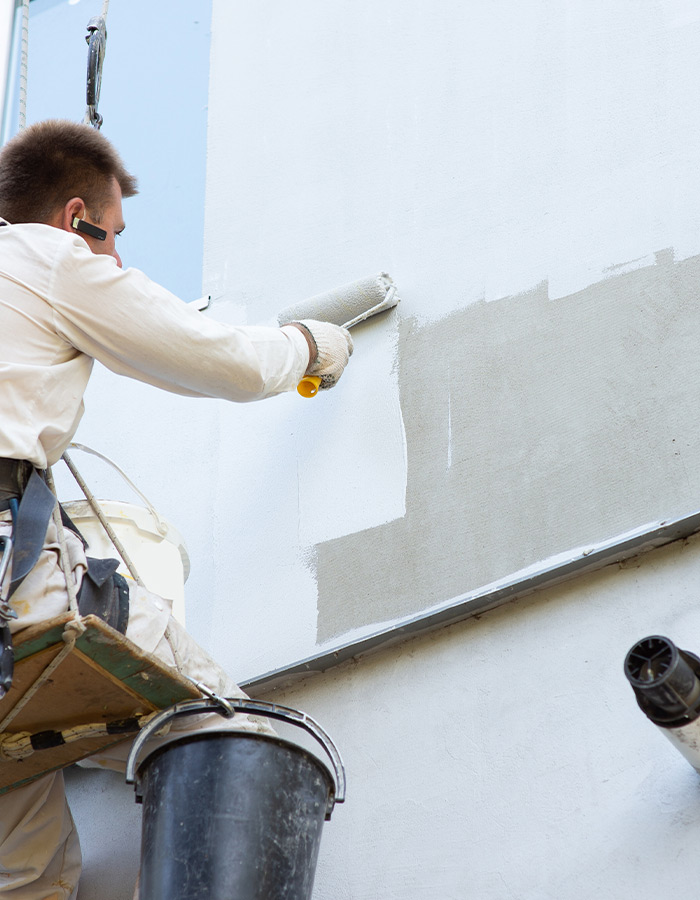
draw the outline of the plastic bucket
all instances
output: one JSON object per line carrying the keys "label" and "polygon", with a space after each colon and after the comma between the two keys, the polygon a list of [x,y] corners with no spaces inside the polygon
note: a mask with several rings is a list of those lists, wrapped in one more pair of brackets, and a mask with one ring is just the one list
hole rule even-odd
{"label": "plastic bucket", "polygon": [[340,756],[328,737],[313,720],[301,712],[259,701],[237,700],[225,701],[229,710],[257,713],[303,727],[321,743],[335,766],[335,779],[324,763],[300,746],[279,737],[241,731],[210,732],[190,734],[158,748],[144,759],[134,776],[137,758],[146,740],[173,716],[214,710],[226,715],[216,700],[188,701],[160,714],[135,741],[127,766],[127,781],[136,783],[137,800],[143,803],[140,886],[140,896],[146,900],[306,900],[311,898],[324,819],[330,818],[334,803],[344,801],[344,773]]}
{"label": "plastic bucket", "polygon": [[[173,602],[173,614],[184,626],[185,622],[185,607],[184,584],[189,574],[190,564],[184,540],[173,526],[147,509],[138,505],[121,501],[99,500],[99,506],[109,524],[123,545],[148,590]],[[120,558],[110,539],[88,501],[69,501],[62,505],[88,544],[87,555],[101,558]],[[132,578],[122,561],[118,572],[128,578]]]}

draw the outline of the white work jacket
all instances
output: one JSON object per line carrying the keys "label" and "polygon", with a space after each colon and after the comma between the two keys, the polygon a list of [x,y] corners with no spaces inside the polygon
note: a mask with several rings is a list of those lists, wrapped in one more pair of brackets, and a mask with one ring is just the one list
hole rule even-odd
{"label": "white work jacket", "polygon": [[295,327],[230,326],[211,320],[135,269],[120,269],[113,257],[93,254],[80,236],[40,223],[0,226],[0,456],[28,460],[41,469],[56,462],[72,439],[83,413],[83,397],[95,358],[112,371],[179,394],[226,399],[241,402],[256,400],[293,389],[306,371],[310,354],[304,335]]}

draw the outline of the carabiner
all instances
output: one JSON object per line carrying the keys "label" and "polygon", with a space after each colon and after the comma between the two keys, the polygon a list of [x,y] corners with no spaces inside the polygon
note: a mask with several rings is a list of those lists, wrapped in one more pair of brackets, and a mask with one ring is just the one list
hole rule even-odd
{"label": "carabiner", "polygon": [[17,618],[17,614],[9,605],[2,596],[2,588],[9,566],[12,554],[12,539],[7,536],[0,536],[0,547],[2,554],[0,561],[0,701],[6,694],[12,685],[14,669],[14,654],[11,631],[9,625],[10,618]]}
{"label": "carabiner", "polygon": [[97,129],[101,127],[103,120],[102,116],[96,111],[99,103],[102,74],[102,69],[107,39],[106,22],[104,16],[98,16],[90,19],[87,26],[88,33],[85,38],[89,48],[88,52],[86,98],[87,107],[84,121]]}

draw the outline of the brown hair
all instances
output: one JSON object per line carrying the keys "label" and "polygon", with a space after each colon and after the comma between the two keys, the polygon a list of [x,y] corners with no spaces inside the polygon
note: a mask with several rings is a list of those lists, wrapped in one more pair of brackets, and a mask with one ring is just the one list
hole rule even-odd
{"label": "brown hair", "polygon": [[0,150],[0,215],[12,224],[31,222],[45,223],[73,197],[81,197],[94,220],[98,222],[105,204],[111,196],[112,178],[116,179],[125,198],[137,193],[137,180],[127,172],[119,155],[107,138],[90,126],[63,120],[48,120],[31,126],[20,132]]}

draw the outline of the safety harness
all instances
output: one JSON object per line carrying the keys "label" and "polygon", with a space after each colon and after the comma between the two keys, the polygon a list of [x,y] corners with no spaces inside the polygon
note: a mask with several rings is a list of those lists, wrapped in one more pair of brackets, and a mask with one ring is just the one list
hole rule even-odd
{"label": "safety harness", "polygon": [[[86,544],[76,526],[65,512],[47,483],[48,471],[42,473],[28,461],[0,458],[0,511],[10,510],[12,515],[11,539],[3,541],[0,586],[0,699],[6,694],[12,683],[13,669],[13,654],[10,622],[18,616],[8,602],[37,563],[44,544],[51,517],[58,511],[61,526],[72,531]],[[125,578],[116,572],[119,560],[87,557],[87,571],[76,595],[78,612],[82,616],[95,615],[124,635],[128,624],[129,588]],[[11,559],[11,572],[6,596],[2,588]]]}

